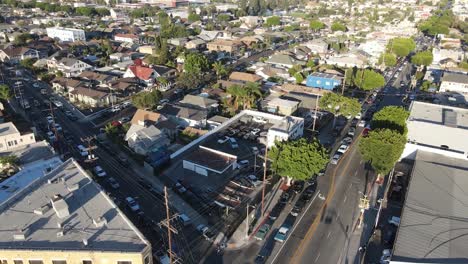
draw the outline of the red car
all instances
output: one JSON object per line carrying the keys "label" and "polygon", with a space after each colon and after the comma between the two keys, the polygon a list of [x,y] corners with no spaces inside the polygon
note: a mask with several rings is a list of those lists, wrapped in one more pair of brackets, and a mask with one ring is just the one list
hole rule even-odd
{"label": "red car", "polygon": [[368,127],[364,128],[364,130],[362,131],[362,135],[363,137],[367,137],[369,132],[371,129]]}

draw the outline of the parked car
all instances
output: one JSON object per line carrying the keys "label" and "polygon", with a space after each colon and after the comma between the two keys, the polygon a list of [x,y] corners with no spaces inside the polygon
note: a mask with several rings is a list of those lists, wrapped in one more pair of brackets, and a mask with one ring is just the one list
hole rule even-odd
{"label": "parked car", "polygon": [[289,231],[289,227],[283,226],[281,227],[280,227],[277,233],[274,238],[275,241],[281,242],[281,243],[285,241],[288,235]]}
{"label": "parked car", "polygon": [[98,166],[94,167],[94,172],[96,176],[101,177],[105,177],[107,175],[105,171],[103,170],[101,166]]}
{"label": "parked car", "polygon": [[231,138],[227,136],[223,136],[225,137],[217,140],[219,141],[216,141],[220,144],[222,144],[226,142]]}
{"label": "parked car", "polygon": [[277,218],[281,213],[284,208],[285,204],[279,203],[277,203],[273,208],[269,215],[269,218],[272,220],[276,220]]}
{"label": "parked car", "polygon": [[88,153],[87,148],[86,148],[82,145],[78,145],[77,148],[81,156],[84,157],[88,156]]}
{"label": "parked car", "polygon": [[185,214],[180,214],[179,216],[178,214],[178,220],[184,225],[182,226],[187,226],[191,224],[191,219]]}
{"label": "parked car", "polygon": [[50,131],[49,131],[46,133],[49,140],[50,141],[52,142],[56,140],[56,137],[54,133]]}
{"label": "parked car", "polygon": [[249,160],[242,160],[238,162],[238,168],[243,169],[241,168],[245,168],[249,166]]}
{"label": "parked car", "polygon": [[231,148],[236,149],[240,146],[238,145],[236,140],[237,139],[235,139],[231,137],[230,139],[229,137],[229,143],[230,141]]}
{"label": "parked car", "polygon": [[164,104],[169,102],[169,100],[167,99],[161,99],[159,102],[159,104]]}
{"label": "parked car", "polygon": [[397,227],[400,225],[400,217],[392,216],[388,221],[388,223],[393,225]]}
{"label": "parked car", "polygon": [[343,154],[349,149],[349,145],[343,144],[342,144],[337,151],[338,152]]}
{"label": "parked car", "polygon": [[128,159],[127,158],[124,154],[119,154],[118,157],[119,161],[124,165],[128,165],[129,163]]}
{"label": "parked car", "polygon": [[306,201],[305,200],[300,198],[300,199],[297,200],[296,203],[291,211],[291,215],[296,216],[298,216],[302,211],[306,203]]}
{"label": "parked car", "polygon": [[351,127],[348,131],[347,135],[350,136],[354,137],[355,135],[355,130],[357,130],[353,127]]}
{"label": "parked car", "polygon": [[113,113],[118,112],[122,109],[121,108],[119,105],[115,105],[109,109],[109,112]]}
{"label": "parked car", "polygon": [[360,120],[358,123],[358,127],[365,127],[366,123],[366,121],[364,120]]}
{"label": "parked car", "polygon": [[342,154],[340,153],[336,153],[332,158],[330,162],[332,164],[336,165],[339,161],[341,158]]}
{"label": "parked car", "polygon": [[349,137],[345,137],[341,142],[341,144],[346,145],[350,145],[352,143],[353,139],[352,137],[348,136]]}
{"label": "parked car", "polygon": [[118,122],[122,124],[126,123],[130,121],[130,118],[128,117],[124,117],[120,118]]}
{"label": "parked car", "polygon": [[54,118],[51,116],[50,115],[46,116],[46,117],[48,124],[50,124],[54,122]]}
{"label": "parked car", "polygon": [[304,187],[304,183],[306,182],[302,181],[298,181],[294,182],[294,183],[292,187],[294,192],[298,193],[302,192],[302,191]]}
{"label": "parked car", "polygon": [[267,234],[270,229],[270,225],[268,224],[263,224],[260,228],[255,235],[255,239],[260,240],[260,241],[264,240]]}
{"label": "parked car", "polygon": [[122,108],[126,108],[132,105],[132,103],[128,101],[124,102],[121,104]]}
{"label": "parked car", "polygon": [[127,204],[132,211],[135,212],[139,211],[140,210],[140,206],[139,205],[134,199],[135,198],[130,197],[126,197],[126,199],[125,199],[127,203]]}
{"label": "parked car", "polygon": [[112,188],[117,189],[121,186],[119,184],[113,177],[109,177],[107,180],[111,186]]}

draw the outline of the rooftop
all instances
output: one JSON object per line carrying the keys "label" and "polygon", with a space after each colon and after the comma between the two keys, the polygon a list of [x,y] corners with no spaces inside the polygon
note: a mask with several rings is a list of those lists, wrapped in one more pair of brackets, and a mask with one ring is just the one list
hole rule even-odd
{"label": "rooftop", "polygon": [[218,151],[217,152],[213,151],[209,148],[201,146],[196,149],[184,158],[186,160],[203,166],[216,171],[223,172],[238,158],[235,156],[231,156],[225,153]]}
{"label": "rooftop", "polygon": [[15,150],[1,152],[0,155],[1,156],[13,155],[19,158],[20,164],[24,164],[29,163],[40,160],[45,160],[51,158],[56,155],[54,149],[45,141],[41,141],[35,143],[21,146],[14,149]]}
{"label": "rooftop", "polygon": [[8,123],[4,123],[0,124],[0,136],[7,136],[13,134],[19,134],[19,132],[15,125],[11,122],[6,122]]}
{"label": "rooftop", "polygon": [[334,79],[341,80],[344,78],[339,76],[338,76],[334,74],[319,72],[313,72],[315,73],[311,73],[309,76],[319,77],[324,78]]}
{"label": "rooftop", "polygon": [[468,109],[461,108],[429,103],[414,101],[410,108],[410,112],[409,121],[416,121],[437,124],[435,125],[440,125],[465,129],[468,129]]}
{"label": "rooftop", "polygon": [[404,206],[399,229],[395,243],[392,261],[408,261],[412,263],[467,263],[468,239],[466,232],[468,228],[468,212],[467,208],[468,202],[468,196],[464,187],[468,185],[468,163],[465,161],[427,152],[418,151],[407,193],[406,202]]}
{"label": "rooftop", "polygon": [[[77,251],[85,251],[89,250],[98,251],[141,252],[149,245],[144,237],[110,199],[101,188],[73,159],[69,159],[47,174],[28,185],[0,204],[0,248],[41,250],[46,249]],[[26,239],[20,238],[22,233]]]}
{"label": "rooftop", "polygon": [[449,82],[461,83],[468,84],[468,76],[467,74],[453,73],[446,72],[443,77],[442,80],[442,81]]}

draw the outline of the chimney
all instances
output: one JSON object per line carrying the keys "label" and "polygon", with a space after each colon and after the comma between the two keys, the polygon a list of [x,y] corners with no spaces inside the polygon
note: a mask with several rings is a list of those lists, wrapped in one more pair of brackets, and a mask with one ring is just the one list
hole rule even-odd
{"label": "chimney", "polygon": [[93,219],[93,222],[95,226],[99,228],[105,226],[107,224],[107,220],[103,217],[100,217],[96,219]]}
{"label": "chimney", "polygon": [[83,238],[83,240],[82,241],[84,246],[87,246],[88,245],[88,241],[87,238]]}
{"label": "chimney", "polygon": [[34,213],[37,215],[43,215],[50,210],[50,205],[48,204],[46,204],[41,207],[34,210]]}
{"label": "chimney", "polygon": [[67,189],[71,192],[75,191],[79,189],[79,184],[77,183],[75,184],[73,184],[69,186],[67,186]]}

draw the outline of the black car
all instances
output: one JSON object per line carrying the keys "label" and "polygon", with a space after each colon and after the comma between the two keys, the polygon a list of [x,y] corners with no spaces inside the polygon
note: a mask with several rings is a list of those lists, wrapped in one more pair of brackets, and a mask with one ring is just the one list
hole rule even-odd
{"label": "black car", "polygon": [[272,210],[269,215],[269,218],[272,220],[276,220],[281,213],[284,208],[285,205],[281,203],[277,203]]}
{"label": "black car", "polygon": [[279,202],[283,204],[287,204],[289,201],[291,197],[291,196],[290,192],[283,192],[280,198],[280,201]]}
{"label": "black car", "polygon": [[291,212],[291,215],[296,216],[298,216],[302,211],[306,203],[307,202],[303,199],[301,199],[302,197],[299,199],[298,199]]}
{"label": "black car", "polygon": [[296,181],[293,186],[292,189],[293,187],[294,192],[298,193],[302,192],[302,191],[304,187],[304,181]]}

